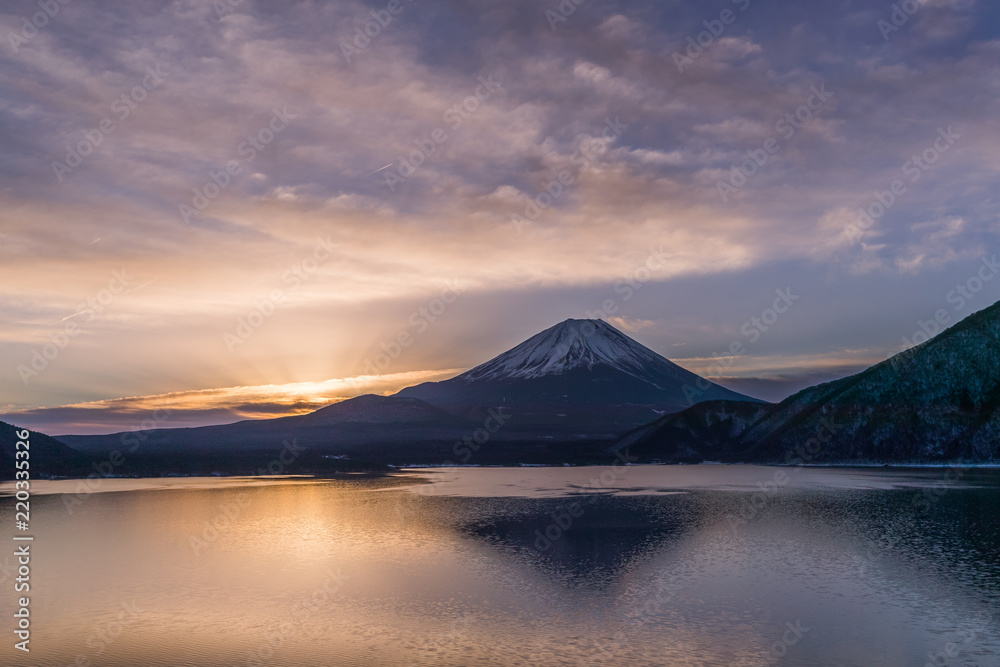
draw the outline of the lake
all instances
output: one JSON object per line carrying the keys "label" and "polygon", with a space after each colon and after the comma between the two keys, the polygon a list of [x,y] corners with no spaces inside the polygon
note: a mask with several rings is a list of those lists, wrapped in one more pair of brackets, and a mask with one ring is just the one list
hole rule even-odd
{"label": "lake", "polygon": [[[379,476],[240,478],[107,479],[92,481],[90,490],[73,480],[32,482],[31,655],[13,650],[13,547],[0,556],[6,626],[2,664],[59,666],[378,665],[775,665],[1000,666],[1000,469],[794,468],[702,465],[668,466],[420,469]],[[4,483],[2,505],[13,523],[12,483]]]}

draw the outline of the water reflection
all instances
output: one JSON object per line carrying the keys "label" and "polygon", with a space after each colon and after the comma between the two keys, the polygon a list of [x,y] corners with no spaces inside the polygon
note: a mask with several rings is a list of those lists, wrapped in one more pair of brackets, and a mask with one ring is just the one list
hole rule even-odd
{"label": "water reflection", "polygon": [[541,569],[578,584],[592,586],[612,581],[634,562],[663,548],[667,541],[679,539],[688,519],[678,504],[665,505],[652,499],[604,497],[595,495],[587,498],[530,500],[518,499],[507,500],[508,507],[501,517],[486,513],[489,518],[471,525],[458,527],[458,532],[520,555],[527,566]]}
{"label": "water reflection", "polygon": [[595,469],[518,469],[421,472],[422,485],[412,477],[338,480],[186,480],[166,489],[163,481],[111,480],[69,511],[62,492],[73,492],[73,481],[40,486],[32,508],[37,534],[32,576],[33,650],[30,662],[3,646],[4,665],[190,665],[581,665],[923,665],[945,651],[948,665],[1000,665],[1000,632],[993,614],[1000,606],[1000,480],[995,472],[983,471],[940,487],[941,471],[802,471],[772,489],[774,469],[724,466],[635,468],[602,488],[588,485]]}

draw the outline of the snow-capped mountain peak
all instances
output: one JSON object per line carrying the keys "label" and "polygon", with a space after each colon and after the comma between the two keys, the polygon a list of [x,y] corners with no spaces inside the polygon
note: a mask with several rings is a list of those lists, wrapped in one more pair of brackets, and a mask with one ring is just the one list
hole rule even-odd
{"label": "snow-capped mountain peak", "polygon": [[592,368],[597,364],[606,364],[634,375],[645,375],[651,366],[673,363],[633,340],[602,320],[582,319],[569,319],[539,333],[508,351],[456,378],[467,381],[525,379],[559,374],[575,368]]}
{"label": "snow-capped mountain peak", "polygon": [[457,410],[496,406],[521,406],[521,419],[536,420],[551,412],[556,423],[572,412],[575,423],[591,422],[599,414],[604,423],[611,419],[619,426],[629,428],[647,422],[656,411],[680,410],[698,401],[715,399],[756,400],[717,385],[677,365],[601,320],[587,319],[569,319],[539,333],[487,362],[449,380],[425,383],[404,389],[397,395],[420,399],[432,405]]}

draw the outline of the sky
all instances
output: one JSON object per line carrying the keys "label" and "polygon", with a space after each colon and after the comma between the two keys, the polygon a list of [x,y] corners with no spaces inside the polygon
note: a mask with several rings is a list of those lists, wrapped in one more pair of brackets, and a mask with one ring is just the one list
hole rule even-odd
{"label": "sky", "polygon": [[1000,299],[996,260],[1000,230],[1000,5],[974,0],[798,2],[545,0],[320,2],[11,0],[0,12],[0,419],[54,434],[124,431],[161,416],[174,427],[301,413],[365,392],[390,393],[419,381],[449,378],[568,318],[599,317],[684,367],[751,396],[777,401],[809,385],[863,370]]}

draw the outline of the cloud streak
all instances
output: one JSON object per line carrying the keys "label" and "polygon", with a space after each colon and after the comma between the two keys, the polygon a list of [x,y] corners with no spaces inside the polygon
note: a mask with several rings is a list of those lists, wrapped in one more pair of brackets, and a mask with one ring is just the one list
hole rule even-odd
{"label": "cloud streak", "polygon": [[30,428],[46,431],[55,435],[105,433],[118,430],[157,411],[169,411],[172,428],[305,414],[358,395],[369,393],[389,394],[416,383],[440,380],[454,375],[455,371],[411,372],[330,380],[318,382],[233,387],[173,392],[165,394],[130,397],[74,404],[50,408],[35,408],[2,415],[2,419]]}
{"label": "cloud streak", "polygon": [[[719,280],[744,283],[761,296],[788,284],[864,298],[803,301],[800,317],[824,322],[832,303],[847,309],[854,329],[786,324],[803,342],[786,355],[817,368],[844,346],[885,350],[937,301],[937,293],[997,243],[1000,87],[994,68],[1000,47],[998,7],[974,1],[928,3],[886,41],[876,23],[890,12],[887,2],[853,0],[841,7],[733,3],[736,19],[680,72],[671,59],[720,14],[696,2],[586,2],[552,30],[544,7],[531,2],[401,3],[393,14],[386,3],[245,1],[218,13],[211,2],[111,4],[73,0],[20,48],[0,47],[0,304],[0,370],[7,378],[0,400],[18,410],[187,391],[195,387],[282,385],[358,376],[378,343],[405,329],[407,315],[456,279],[468,286],[461,300],[392,369],[403,372],[471,366],[557,320],[598,308],[617,283],[643,263],[653,245],[668,248],[671,258],[619,315],[664,353],[687,341],[686,356],[707,356],[729,344],[742,301],[716,290]],[[117,299],[26,386],[15,370],[123,266],[146,288]],[[962,135],[881,218],[857,236],[844,232],[944,126]],[[222,337],[275,289],[288,300],[232,354]],[[717,185],[774,136],[782,146],[723,202]],[[572,182],[529,224],[517,230],[510,220],[563,174]],[[284,276],[312,255],[318,238],[336,250],[292,290]],[[786,140],[783,125],[823,85],[834,94]],[[35,4],[15,1],[0,12],[0,35],[18,31]],[[425,153],[413,172],[390,187],[387,180],[416,149]],[[188,217],[180,213],[199,193],[209,204]],[[270,127],[276,108],[291,116],[279,133]],[[615,119],[627,127],[609,141],[601,133]],[[691,340],[689,324],[696,316],[707,334]],[[68,155],[92,147],[68,173]],[[789,365],[776,357],[768,378]],[[486,97],[482,81],[500,82]]]}

